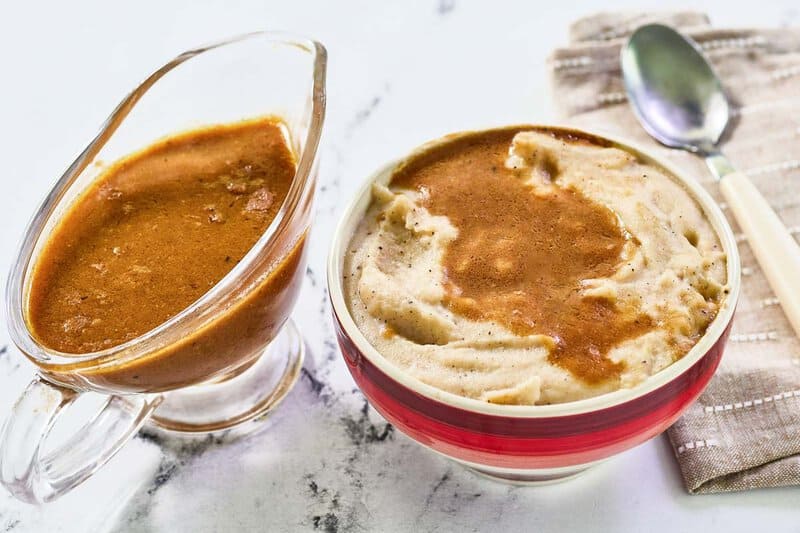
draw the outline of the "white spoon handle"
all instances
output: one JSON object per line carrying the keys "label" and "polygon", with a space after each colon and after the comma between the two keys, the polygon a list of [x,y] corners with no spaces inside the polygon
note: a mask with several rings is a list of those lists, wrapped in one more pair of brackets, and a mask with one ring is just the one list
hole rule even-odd
{"label": "white spoon handle", "polygon": [[734,172],[723,177],[719,184],[722,193],[744,234],[758,262],[792,326],[796,334],[800,335],[800,247],[783,223],[748,177],[743,172]]}

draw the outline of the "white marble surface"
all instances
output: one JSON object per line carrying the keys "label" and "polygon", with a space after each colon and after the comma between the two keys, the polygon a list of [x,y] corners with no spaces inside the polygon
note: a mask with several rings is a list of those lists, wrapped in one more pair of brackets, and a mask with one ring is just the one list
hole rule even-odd
{"label": "white marble surface", "polygon": [[[56,503],[38,507],[21,504],[0,489],[0,531],[40,532],[170,531],[517,531],[625,530],[678,531],[799,531],[796,488],[711,496],[687,496],[665,439],[657,438],[568,483],[538,488],[511,487],[483,480],[420,447],[390,427],[368,407],[347,373],[333,340],[324,285],[324,261],[335,220],[359,183],[380,164],[425,140],[453,130],[493,124],[552,120],[544,61],[550,49],[565,42],[568,22],[597,8],[589,1],[551,2],[543,9],[531,1],[483,3],[450,0],[381,4],[374,2],[218,2],[141,0],[120,4],[98,1],[4,3],[0,23],[0,61],[4,72],[0,86],[0,143],[3,165],[0,181],[0,272],[7,272],[19,236],[34,206],[123,94],[153,68],[185,48],[231,34],[259,28],[284,29],[315,36],[329,47],[329,108],[322,151],[321,188],[308,277],[295,316],[311,347],[305,375],[261,433],[236,442],[187,441],[139,436],[92,479]],[[717,25],[800,25],[796,0],[771,3],[693,2],[692,8],[708,11]],[[4,416],[34,370],[11,346],[0,355],[0,416]],[[623,2],[628,9],[656,9],[662,2]],[[6,328],[0,323],[0,348],[7,344]]]}

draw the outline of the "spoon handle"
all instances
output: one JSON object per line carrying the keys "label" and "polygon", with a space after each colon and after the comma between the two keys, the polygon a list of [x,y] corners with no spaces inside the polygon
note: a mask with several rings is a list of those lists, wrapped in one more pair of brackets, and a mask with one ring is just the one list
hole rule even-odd
{"label": "spoon handle", "polygon": [[723,177],[719,183],[720,189],[744,234],[757,260],[796,334],[800,335],[800,247],[783,223],[748,177],[743,172],[734,172]]}

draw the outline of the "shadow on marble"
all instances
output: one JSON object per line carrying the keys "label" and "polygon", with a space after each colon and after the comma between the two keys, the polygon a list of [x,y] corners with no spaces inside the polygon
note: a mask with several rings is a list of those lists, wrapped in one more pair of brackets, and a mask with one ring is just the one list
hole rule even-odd
{"label": "shadow on marble", "polygon": [[606,472],[614,463],[603,465],[573,483],[539,488],[516,487],[488,481],[426,450],[399,433],[373,411],[358,390],[333,392],[318,376],[309,356],[301,380],[259,433],[229,442],[212,438],[190,443],[168,437],[157,442],[164,455],[153,478],[132,498],[112,531],[255,531],[317,530],[331,532],[386,530],[478,530],[489,528],[510,514],[519,515],[520,523],[529,523],[539,506],[569,516],[575,505],[594,506],[598,498]]}

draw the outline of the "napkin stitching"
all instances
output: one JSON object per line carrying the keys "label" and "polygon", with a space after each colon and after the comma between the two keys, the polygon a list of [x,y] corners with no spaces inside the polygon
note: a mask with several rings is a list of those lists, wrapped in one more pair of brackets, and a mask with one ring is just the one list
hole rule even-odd
{"label": "napkin stitching", "polygon": [[780,171],[788,171],[800,169],[800,160],[794,159],[790,159],[751,168],[743,171],[750,176],[755,176]]}
{"label": "napkin stitching", "polygon": [[[770,297],[762,299],[759,303],[762,308],[774,306],[776,306],[780,304],[780,302],[777,297],[772,296],[774,297]],[[737,242],[741,242],[738,240],[737,238]]]}
{"label": "napkin stitching", "polygon": [[[769,111],[774,108],[796,103],[796,99],[782,99],[772,101],[760,102],[756,102],[736,107],[730,107],[730,113],[731,117],[735,117],[747,114]],[[610,91],[612,92],[598,93],[595,98],[598,108],[609,106],[618,105],[627,102],[627,95],[621,91]],[[800,168],[800,162],[796,162],[798,163],[796,167],[789,168],[789,170]],[[774,170],[781,170],[780,168]]]}
{"label": "napkin stitching", "polygon": [[[761,36],[720,39],[714,39],[702,42],[702,38],[697,40],[698,45],[707,53],[719,51],[728,51],[733,50],[744,51],[748,51],[752,48],[763,47],[767,46],[769,42],[765,37]],[[587,66],[598,66],[611,65],[619,68],[619,58],[610,58],[596,59],[590,56],[585,55],[567,58],[551,60],[550,62],[552,70],[561,71],[567,71]]]}
{"label": "napkin stitching", "polygon": [[690,450],[694,449],[716,447],[720,446],[718,440],[713,438],[708,439],[689,441],[678,446],[675,449],[677,454],[680,455]]}
{"label": "napkin stitching", "polygon": [[800,389],[797,390],[787,391],[750,400],[723,404],[719,404],[711,406],[705,406],[704,413],[715,413],[742,409],[756,407],[782,400],[787,399],[800,397]]}
{"label": "napkin stitching", "polygon": [[759,342],[779,340],[779,336],[777,330],[767,330],[769,331],[734,334],[730,335],[729,340],[731,342],[739,343],[746,342]]}

